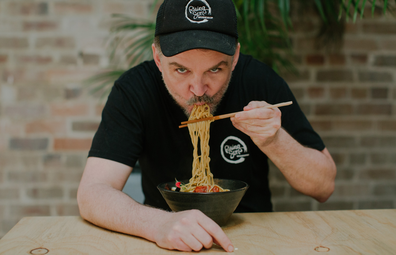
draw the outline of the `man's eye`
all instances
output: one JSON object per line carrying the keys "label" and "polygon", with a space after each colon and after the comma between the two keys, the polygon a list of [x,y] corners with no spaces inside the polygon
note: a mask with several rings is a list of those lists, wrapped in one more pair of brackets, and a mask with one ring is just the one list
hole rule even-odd
{"label": "man's eye", "polygon": [[220,68],[214,68],[210,70],[212,73],[215,73],[220,71]]}
{"label": "man's eye", "polygon": [[187,69],[183,68],[179,68],[178,67],[177,72],[182,73],[186,73],[187,71]]}

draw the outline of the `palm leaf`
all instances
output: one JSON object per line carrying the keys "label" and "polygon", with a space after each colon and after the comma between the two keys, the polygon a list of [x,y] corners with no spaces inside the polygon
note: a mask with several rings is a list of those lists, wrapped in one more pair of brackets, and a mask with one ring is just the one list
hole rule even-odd
{"label": "palm leaf", "polygon": [[375,8],[376,4],[375,6],[376,0],[373,0],[372,5],[372,16],[374,16]]}
{"label": "palm leaf", "polygon": [[[273,67],[277,71],[281,68],[285,68],[289,70],[293,69],[291,65],[288,65],[286,59],[292,55],[290,39],[288,35],[288,28],[291,28],[290,13],[290,0],[271,1],[255,0],[248,1],[238,0],[234,0],[238,17],[238,30],[240,35],[239,40],[241,44],[241,52],[245,54],[249,54]],[[276,54],[277,50],[281,50],[284,54]],[[272,12],[280,14],[275,16]]]}
{"label": "palm leaf", "polygon": [[87,79],[84,83],[88,88],[90,93],[95,95],[99,95],[101,100],[106,98],[110,92],[115,80],[123,73],[128,69],[120,66],[123,61],[116,60],[118,56],[124,56],[128,68],[142,61],[152,59],[151,48],[151,44],[153,40],[155,28],[155,23],[152,21],[147,21],[137,20],[121,14],[114,14],[112,26],[110,30],[110,35],[107,39],[107,48],[109,55],[110,65],[108,69]]}
{"label": "palm leaf", "polygon": [[363,18],[364,10],[366,8],[364,8],[366,4],[366,1],[368,0],[363,0],[361,11],[360,19],[361,18],[362,19]]}
{"label": "palm leaf", "polygon": [[384,3],[383,13],[385,14],[386,12],[386,8],[388,4],[388,0],[385,0]]}
{"label": "palm leaf", "polygon": [[325,22],[327,22],[327,18],[325,14],[323,5],[322,4],[321,0],[315,0],[315,3],[320,14],[322,18]]}
{"label": "palm leaf", "polygon": [[[346,18],[347,22],[351,17],[353,22],[356,22],[357,17],[360,12],[360,18],[363,18],[364,13],[367,0],[342,0],[341,6],[341,10],[340,11],[344,10],[346,14]],[[389,10],[392,14],[392,8],[390,7],[389,0],[384,0],[378,1],[374,0],[370,0],[371,4],[371,16],[374,16],[376,7],[377,8],[381,8],[384,15]],[[350,10],[354,10],[351,13]],[[393,2],[396,4],[396,1]]]}
{"label": "palm leaf", "polygon": [[94,95],[99,95],[99,99],[104,99],[110,92],[112,86],[115,80],[116,80],[127,70],[123,69],[109,69],[111,70],[102,71],[102,72],[95,75],[86,80],[84,84],[86,85],[89,90],[90,93]]}

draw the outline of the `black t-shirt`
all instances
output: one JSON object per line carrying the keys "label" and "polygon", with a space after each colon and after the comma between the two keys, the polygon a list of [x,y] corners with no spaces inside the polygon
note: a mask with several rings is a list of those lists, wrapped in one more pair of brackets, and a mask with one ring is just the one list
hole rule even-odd
{"label": "black t-shirt", "polygon": [[[153,61],[147,61],[127,71],[115,82],[102,114],[102,120],[93,140],[89,156],[113,160],[133,167],[139,159],[142,173],[142,185],[145,198],[145,204],[169,210],[169,208],[156,187],[160,183],[191,178],[192,172],[192,154],[193,148],[187,128],[179,128],[180,122],[187,120],[187,117],[168,92],[162,80],[161,74]],[[246,181],[250,186],[235,212],[265,212],[272,211],[271,196],[268,183],[268,159],[251,140],[248,136],[235,128],[228,118],[211,123],[209,144],[210,148],[210,168],[215,178],[232,179]],[[320,150],[325,148],[321,139],[314,131],[304,115],[285,81],[266,65],[248,56],[241,54],[238,63],[235,68],[228,88],[214,115],[224,114],[239,111],[251,101],[265,101],[271,104],[289,101],[293,101],[292,105],[281,108],[282,116],[282,126],[292,137],[305,146]]]}

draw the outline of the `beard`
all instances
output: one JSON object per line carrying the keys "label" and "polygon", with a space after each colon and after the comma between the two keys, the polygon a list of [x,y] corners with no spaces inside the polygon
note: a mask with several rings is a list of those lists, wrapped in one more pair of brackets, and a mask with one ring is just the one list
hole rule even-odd
{"label": "beard", "polygon": [[[222,85],[219,91],[212,96],[211,96],[205,94],[201,96],[194,96],[186,101],[180,97],[177,93],[171,91],[163,79],[163,81],[169,93],[177,104],[177,106],[178,104],[189,119],[189,115],[190,116],[192,108],[190,107],[194,105],[194,104],[203,103],[207,104],[210,108],[211,115],[212,114],[214,114],[224,95],[228,88],[231,79],[231,75],[224,85]],[[182,99],[187,107],[183,106],[181,102],[180,102]]]}

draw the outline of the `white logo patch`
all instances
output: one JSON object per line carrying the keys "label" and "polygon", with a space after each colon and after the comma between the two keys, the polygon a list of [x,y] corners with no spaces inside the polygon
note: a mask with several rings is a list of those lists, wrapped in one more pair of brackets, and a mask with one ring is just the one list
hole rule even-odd
{"label": "white logo patch", "polygon": [[211,14],[211,8],[209,4],[208,4],[206,0],[190,0],[186,6],[185,11],[185,15],[186,19],[190,21],[192,23],[203,23],[208,22],[209,19],[213,19],[214,18],[210,16]]}
{"label": "white logo patch", "polygon": [[221,154],[224,160],[229,163],[233,164],[237,164],[241,163],[245,161],[245,157],[249,156],[246,144],[240,138],[233,136],[229,136],[222,142],[220,146]]}

